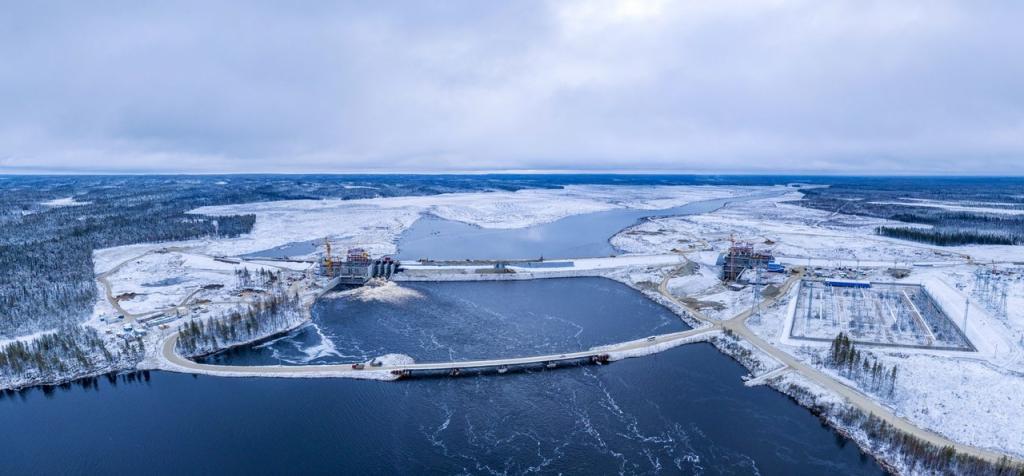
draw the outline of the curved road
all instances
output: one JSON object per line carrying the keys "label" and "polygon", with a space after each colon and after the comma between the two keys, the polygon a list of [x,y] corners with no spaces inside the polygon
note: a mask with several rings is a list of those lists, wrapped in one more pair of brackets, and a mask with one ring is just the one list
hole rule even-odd
{"label": "curved road", "polygon": [[585,351],[512,358],[463,361],[407,364],[375,367],[367,367],[361,370],[353,369],[351,363],[339,364],[285,366],[281,365],[257,366],[241,366],[204,364],[195,362],[178,354],[175,349],[178,333],[174,333],[164,340],[161,352],[162,357],[173,366],[173,370],[220,376],[340,377],[355,377],[396,370],[441,370],[468,369],[575,361],[605,354],[610,354],[649,349],[665,345],[680,345],[692,338],[698,337],[713,330],[706,327],[665,334],[626,342],[592,348]]}
{"label": "curved road", "polygon": [[[716,329],[728,330],[740,336],[762,351],[783,364],[784,368],[788,368],[814,383],[842,397],[850,404],[885,421],[901,431],[940,447],[953,447],[957,452],[973,456],[997,463],[1004,458],[1008,458],[1012,461],[1020,461],[1005,454],[956,442],[937,433],[917,426],[905,418],[898,416],[889,409],[857,390],[838,381],[827,374],[800,361],[788,353],[777,348],[759,336],[746,326],[746,320],[753,314],[753,309],[746,310],[727,320],[721,321],[710,319],[678,299],[669,292],[667,286],[669,281],[675,273],[671,273],[661,281],[658,290],[663,296],[687,310],[697,319]],[[762,302],[762,306],[769,305],[786,295],[803,276],[802,270],[789,278],[782,287],[778,295]]]}
{"label": "curved road", "polygon": [[[108,278],[117,272],[128,263],[158,252],[186,252],[189,248],[179,247],[168,247],[157,250],[150,250],[121,262],[96,276],[97,281],[103,286],[106,298],[111,305],[120,315],[124,316],[124,323],[128,324],[145,317],[167,312],[185,307],[198,292],[202,291],[202,287],[197,287],[186,295],[179,304],[165,308],[139,313],[133,313],[126,310],[121,306],[120,302],[113,294],[112,286]],[[246,299],[236,301],[219,301],[215,304],[246,304]],[[271,264],[264,264],[260,265],[275,267],[284,271],[295,272],[294,269]],[[290,288],[289,292],[294,292],[297,286],[297,282]],[[194,255],[212,258],[216,257],[200,254]]]}

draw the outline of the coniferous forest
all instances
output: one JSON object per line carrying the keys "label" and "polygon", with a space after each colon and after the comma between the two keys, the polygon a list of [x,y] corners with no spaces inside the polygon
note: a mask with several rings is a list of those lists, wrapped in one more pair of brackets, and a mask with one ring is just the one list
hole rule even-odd
{"label": "coniferous forest", "polygon": [[[528,186],[544,185],[535,179],[485,179],[474,181],[464,178],[448,180],[425,176],[347,176],[343,179],[329,176],[211,176],[77,177],[9,176],[0,178],[0,271],[0,340],[80,322],[91,313],[97,294],[92,257],[92,250],[129,244],[186,240],[208,236],[233,237],[251,231],[255,216],[214,217],[189,214],[190,210],[203,206],[278,200],[335,198],[349,199],[404,195],[421,195],[489,188],[514,190]],[[48,201],[71,198],[73,204],[49,205]]]}
{"label": "coniferous forest", "polygon": [[829,367],[836,370],[845,377],[857,382],[860,387],[881,396],[890,397],[895,393],[897,374],[897,366],[888,367],[882,364],[871,355],[858,349],[845,333],[839,333],[832,341],[829,354],[825,364]]}
{"label": "coniferous forest", "polygon": [[886,219],[911,224],[906,226],[891,225],[876,227],[876,233],[883,236],[943,246],[979,244],[984,245],[1024,245],[1024,197],[1019,180],[988,178],[865,178],[843,180],[824,188],[803,189],[804,198],[794,203],[807,207],[833,212]]}
{"label": "coniferous forest", "polygon": [[279,288],[274,294],[267,296],[242,310],[237,310],[225,316],[203,320],[191,320],[182,326],[176,345],[179,354],[191,357],[203,355],[224,349],[241,342],[246,342],[291,328],[293,324],[303,319],[301,305],[298,296],[289,296],[285,290]]}

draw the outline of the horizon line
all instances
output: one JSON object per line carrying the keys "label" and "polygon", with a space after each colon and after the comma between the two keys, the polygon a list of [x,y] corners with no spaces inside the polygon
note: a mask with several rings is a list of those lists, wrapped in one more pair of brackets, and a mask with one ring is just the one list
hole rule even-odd
{"label": "horizon line", "polygon": [[428,171],[396,171],[362,170],[319,172],[190,172],[186,171],[134,172],[111,171],[97,172],[81,170],[65,171],[5,171],[0,166],[0,177],[61,176],[89,176],[100,177],[123,176],[308,176],[316,175],[325,176],[394,176],[402,175],[437,176],[455,175],[460,176],[480,176],[495,175],[500,176],[523,175],[582,175],[599,176],[603,175],[638,176],[736,176],[771,177],[795,176],[802,177],[876,177],[939,178],[1024,178],[1024,173],[1016,174],[1003,174],[958,172],[952,173],[890,172],[868,173],[859,172],[781,171],[777,172],[733,171],[711,172],[651,170],[608,170],[604,171],[561,169],[543,170],[530,169],[462,170]]}

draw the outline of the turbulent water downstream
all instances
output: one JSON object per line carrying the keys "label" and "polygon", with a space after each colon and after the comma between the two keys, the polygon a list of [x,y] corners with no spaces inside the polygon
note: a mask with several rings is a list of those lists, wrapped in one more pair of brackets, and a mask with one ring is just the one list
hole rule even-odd
{"label": "turbulent water downstream", "polygon": [[465,360],[538,355],[585,350],[595,346],[615,343],[689,328],[677,316],[627,286],[601,278],[572,278],[553,280],[487,282],[454,282],[390,284],[375,288],[369,287],[337,294],[320,302],[315,309],[313,324],[283,338],[207,358],[207,363],[254,364],[313,364],[364,361],[389,353],[406,354],[421,362]]}
{"label": "turbulent water downstream", "polygon": [[[744,387],[740,378],[745,370],[707,344],[697,344],[642,358],[602,365],[488,377],[417,379],[395,383],[358,382],[306,383],[352,403],[353,413],[373,412],[373,417],[342,412],[322,414],[315,427],[335,428],[337,438],[361,447],[401,446],[371,453],[386,455],[390,469],[384,472],[430,468],[446,473],[517,473],[540,469],[548,472],[601,473],[850,474],[881,473],[879,468],[843,438],[824,427],[811,414],[771,389]],[[423,361],[521,355],[574,350],[686,328],[678,317],[625,285],[599,277],[516,282],[422,283],[369,291],[345,293],[318,306],[314,324],[287,337],[209,359],[226,364],[282,363],[295,364],[363,360],[396,351]],[[317,409],[316,397],[302,396],[300,404]],[[367,470],[376,462],[354,454],[347,463],[365,461]],[[277,391],[292,398],[288,383]]]}

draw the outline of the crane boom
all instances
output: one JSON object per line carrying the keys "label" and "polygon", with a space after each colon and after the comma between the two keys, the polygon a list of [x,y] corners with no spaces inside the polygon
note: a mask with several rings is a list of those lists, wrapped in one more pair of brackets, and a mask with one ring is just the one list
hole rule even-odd
{"label": "crane boom", "polygon": [[331,245],[329,239],[325,236],[324,241],[326,251],[325,256],[323,261],[323,265],[325,269],[328,276],[331,276],[333,272],[333,262]]}

